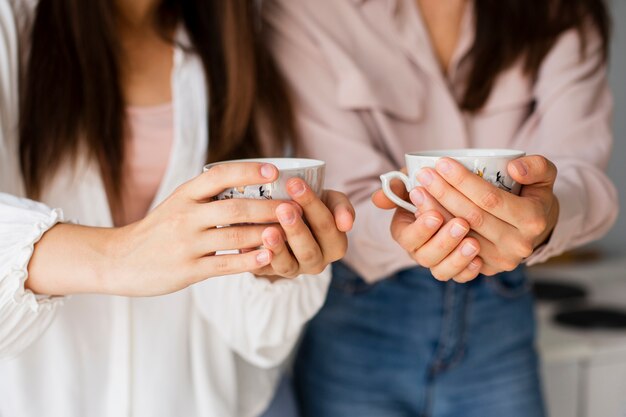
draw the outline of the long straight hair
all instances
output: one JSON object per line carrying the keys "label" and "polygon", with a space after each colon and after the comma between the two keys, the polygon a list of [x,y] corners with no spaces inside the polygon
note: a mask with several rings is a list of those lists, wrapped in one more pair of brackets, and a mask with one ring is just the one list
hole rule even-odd
{"label": "long straight hair", "polygon": [[[118,19],[113,0],[39,0],[31,35],[30,55],[25,68],[20,113],[20,155],[21,171],[28,195],[35,198],[40,196],[48,178],[65,162],[85,153],[99,163],[105,185],[113,204],[119,206],[123,182],[124,142],[128,134],[120,72],[122,56],[118,34]],[[294,121],[285,85],[264,45],[258,7],[255,0],[162,0],[157,9],[156,29],[166,37],[179,23],[185,28],[191,40],[193,50],[201,58],[207,78],[210,114],[206,116],[211,138],[208,151],[209,161],[258,156],[264,151],[278,153],[295,137]],[[269,147],[261,143],[258,126],[260,119],[273,141]]]}
{"label": "long straight hair", "polygon": [[606,4],[603,0],[473,0],[476,18],[475,23],[476,38],[469,54],[472,65],[465,94],[461,101],[461,108],[475,113],[484,106],[499,74],[514,64],[518,59],[522,57],[525,71],[529,77],[536,78],[542,62],[561,34],[570,29],[577,29],[583,40],[583,49],[590,28],[598,33],[602,41],[604,61],[608,56],[610,21]]}

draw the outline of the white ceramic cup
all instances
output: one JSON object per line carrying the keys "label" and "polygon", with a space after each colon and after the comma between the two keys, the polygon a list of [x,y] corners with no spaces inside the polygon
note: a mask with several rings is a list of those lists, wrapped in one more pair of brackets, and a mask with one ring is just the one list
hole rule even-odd
{"label": "white ceramic cup", "polygon": [[207,165],[203,168],[205,172],[216,165],[225,163],[252,162],[266,163],[274,165],[279,171],[279,175],[277,180],[271,183],[243,186],[226,189],[215,197],[216,200],[236,199],[240,198],[251,199],[286,200],[291,200],[286,187],[287,181],[292,178],[302,178],[318,196],[321,196],[323,190],[325,171],[325,162],[319,160],[296,158],[260,158],[258,159],[247,159],[241,160],[225,161]]}
{"label": "white ceramic cup", "polygon": [[405,155],[408,176],[399,171],[394,171],[381,175],[382,188],[386,196],[397,205],[413,213],[417,212],[417,208],[394,193],[390,186],[392,180],[397,179],[401,180],[409,192],[420,184],[416,177],[420,170],[427,167],[434,168],[437,161],[443,157],[449,157],[459,162],[468,169],[499,188],[518,195],[522,187],[509,176],[507,168],[509,161],[525,156],[525,152],[506,149],[458,149],[456,150],[437,150],[409,153]]}

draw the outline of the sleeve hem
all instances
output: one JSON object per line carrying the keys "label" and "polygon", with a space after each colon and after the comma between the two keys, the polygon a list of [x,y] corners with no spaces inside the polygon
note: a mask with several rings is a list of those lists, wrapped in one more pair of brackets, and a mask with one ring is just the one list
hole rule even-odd
{"label": "sleeve hem", "polygon": [[32,291],[25,289],[25,284],[28,277],[28,266],[34,252],[35,245],[43,236],[50,229],[57,224],[63,222],[63,212],[59,209],[52,209],[48,218],[35,224],[33,232],[28,241],[18,255],[16,265],[11,268],[7,276],[8,288],[9,293],[16,304],[24,304],[34,312],[38,312],[41,308],[51,310],[58,304],[62,304],[64,297],[54,296],[36,295]]}

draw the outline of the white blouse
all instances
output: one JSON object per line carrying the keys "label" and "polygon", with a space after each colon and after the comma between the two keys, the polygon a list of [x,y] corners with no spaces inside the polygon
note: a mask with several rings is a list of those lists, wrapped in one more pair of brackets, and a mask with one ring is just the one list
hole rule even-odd
{"label": "white blouse", "polygon": [[[85,225],[109,227],[113,224],[98,167],[84,160],[74,169],[66,167],[55,176],[40,203],[24,199],[17,161],[18,80],[19,42],[33,11],[23,0],[0,0],[0,417],[90,417],[255,416],[261,413],[270,401],[283,362],[294,346],[304,325],[323,304],[330,277],[329,269],[320,276],[306,276],[273,284],[248,274],[215,278],[170,295],[148,298],[83,295],[64,298],[40,296],[24,290],[24,281],[28,278],[27,267],[34,245],[51,226],[66,219]],[[172,79],[175,136],[168,168],[154,203],[161,201],[179,185],[201,172],[207,147],[205,80],[201,63],[197,57],[179,48],[175,52],[175,67]]]}

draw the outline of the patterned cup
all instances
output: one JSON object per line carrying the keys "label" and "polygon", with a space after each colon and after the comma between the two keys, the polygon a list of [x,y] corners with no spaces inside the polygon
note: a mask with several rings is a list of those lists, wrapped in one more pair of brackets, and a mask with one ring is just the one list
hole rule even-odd
{"label": "patterned cup", "polygon": [[509,162],[525,155],[523,151],[504,149],[459,149],[457,150],[438,150],[409,153],[405,155],[406,164],[409,175],[396,171],[389,172],[380,176],[383,190],[386,196],[399,206],[413,213],[417,212],[417,207],[398,197],[391,189],[390,184],[393,179],[402,180],[408,192],[420,184],[416,174],[423,168],[429,167],[434,168],[437,161],[443,157],[449,157],[459,162],[469,170],[497,187],[517,195],[519,194],[521,186],[510,178],[507,168]]}
{"label": "patterned cup", "polygon": [[258,159],[248,159],[232,161],[227,161],[210,164],[204,167],[204,172],[217,164],[237,162],[256,162],[272,164],[279,170],[279,175],[277,180],[271,183],[244,186],[226,189],[214,198],[218,200],[235,199],[257,199],[280,200],[291,200],[286,188],[287,181],[292,178],[300,178],[304,180],[319,197],[323,190],[325,171],[325,162],[319,160],[296,158],[260,158]]}

